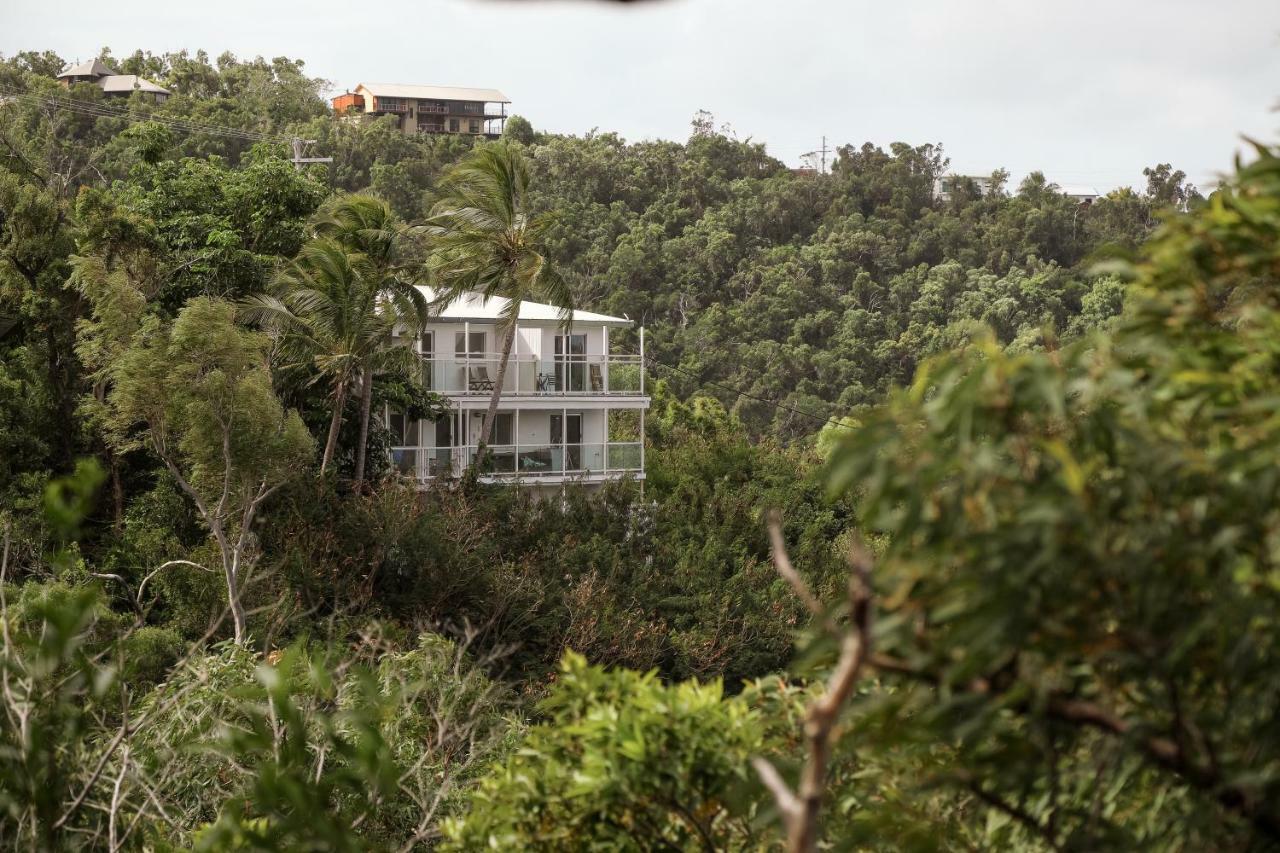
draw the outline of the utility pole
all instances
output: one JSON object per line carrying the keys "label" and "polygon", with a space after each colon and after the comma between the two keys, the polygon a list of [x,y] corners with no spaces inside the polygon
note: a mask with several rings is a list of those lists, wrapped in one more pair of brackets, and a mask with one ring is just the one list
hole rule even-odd
{"label": "utility pole", "polygon": [[295,170],[298,171],[302,169],[303,164],[316,163],[333,163],[333,157],[303,157],[304,145],[308,145],[315,144],[316,140],[304,140],[294,136],[291,140],[292,152],[293,156],[291,160],[295,166]]}
{"label": "utility pole", "polygon": [[802,154],[801,157],[808,163],[808,168],[813,168],[816,164],[818,174],[823,175],[827,174],[827,155],[832,152],[827,143],[827,137],[823,134],[821,147],[819,149]]}

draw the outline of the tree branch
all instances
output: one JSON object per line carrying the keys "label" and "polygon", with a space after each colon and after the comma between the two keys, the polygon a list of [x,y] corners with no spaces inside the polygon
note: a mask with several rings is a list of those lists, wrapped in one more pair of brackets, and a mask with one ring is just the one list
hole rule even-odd
{"label": "tree branch", "polygon": [[[810,853],[817,849],[818,825],[829,762],[839,716],[852,695],[871,650],[872,605],[871,574],[873,563],[865,547],[857,542],[849,553],[850,573],[847,592],[850,621],[842,636],[839,656],[822,695],[813,700],[807,709],[804,727],[808,758],[802,770],[797,794],[792,792],[773,766],[761,757],[752,762],[764,785],[771,791],[782,815],[787,831],[787,846],[790,853]],[[822,615],[823,609],[792,564],[785,550],[779,515],[775,512],[770,515],[769,527],[775,566],[814,615]],[[835,631],[834,623],[824,619],[827,629]]]}

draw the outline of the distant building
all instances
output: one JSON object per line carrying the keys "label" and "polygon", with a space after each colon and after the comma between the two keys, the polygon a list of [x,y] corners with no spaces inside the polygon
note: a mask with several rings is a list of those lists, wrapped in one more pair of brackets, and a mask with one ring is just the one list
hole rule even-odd
{"label": "distant building", "polygon": [[1098,199],[1101,195],[1095,187],[1082,185],[1059,185],[1059,192],[1072,199],[1082,203],[1091,203]]}
{"label": "distant building", "polygon": [[944,202],[950,201],[952,193],[958,182],[964,180],[972,181],[984,198],[990,192],[992,185],[992,179],[990,175],[983,176],[975,175],[948,175],[937,179],[934,185],[934,197]]}
{"label": "distant building", "polygon": [[426,133],[457,134],[497,138],[501,133],[507,116],[506,105],[511,102],[501,91],[491,89],[397,84],[362,83],[350,91],[332,99],[333,109],[340,115],[395,115],[399,128],[407,135]]}
{"label": "distant building", "polygon": [[142,92],[157,103],[163,102],[170,95],[169,91],[146,79],[136,75],[121,75],[98,59],[69,67],[57,78],[65,88],[78,83],[91,83],[98,86],[106,95],[116,97],[127,97],[135,92]]}

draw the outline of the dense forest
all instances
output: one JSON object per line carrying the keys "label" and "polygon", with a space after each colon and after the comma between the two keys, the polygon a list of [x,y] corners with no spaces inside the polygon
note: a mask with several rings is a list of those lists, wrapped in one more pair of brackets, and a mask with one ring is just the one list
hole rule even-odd
{"label": "dense forest", "polygon": [[[299,60],[103,52],[103,59],[172,91],[165,103],[107,101],[93,85],[58,86],[61,57],[29,51],[0,61],[0,834],[21,849],[1122,849],[1264,849],[1280,843],[1277,447],[1280,379],[1280,156],[1265,146],[1206,199],[1167,163],[1088,204],[1066,197],[1039,173],[934,191],[949,167],[941,144],[842,145],[828,175],[793,169],[699,113],[685,142],[549,134],[513,117],[500,140],[404,135],[388,121],[336,118]],[[528,177],[517,220],[574,305],[629,317],[647,328],[654,388],[646,479],[546,501],[469,476],[425,492],[390,471],[384,404],[427,415],[442,405],[387,343],[390,325],[419,315],[406,282],[463,287],[491,260],[461,203],[493,164]],[[294,169],[285,140],[304,137],[334,162]]]}

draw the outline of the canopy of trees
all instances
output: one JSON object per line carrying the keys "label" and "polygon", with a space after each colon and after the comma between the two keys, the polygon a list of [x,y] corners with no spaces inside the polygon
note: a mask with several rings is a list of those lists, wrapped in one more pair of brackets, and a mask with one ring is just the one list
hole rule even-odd
{"label": "canopy of trees", "polygon": [[[406,137],[386,122],[334,118],[300,61],[137,53],[114,62],[175,92],[160,106],[132,97],[133,116],[69,109],[51,96],[101,101],[96,87],[57,88],[58,56],[28,51],[0,62],[0,838],[22,849],[875,849],[1265,849],[1280,842],[1280,743],[1277,739],[1277,420],[1280,396],[1280,156],[1265,146],[1208,200],[1166,163],[1088,205],[1067,198],[1037,172],[1013,188],[999,171],[987,191],[957,179],[944,202],[934,185],[949,169],[940,145],[842,146],[830,174],[798,173],[700,115],[685,143],[551,135],[515,119],[496,145],[458,137]],[[427,308],[412,285],[430,281],[624,314],[649,328],[654,372],[647,478],[547,501],[470,478],[425,492],[388,471],[384,403],[425,418],[441,407],[391,340],[394,323],[419,323]],[[335,162],[295,170],[281,145],[243,133],[312,138]]]}

